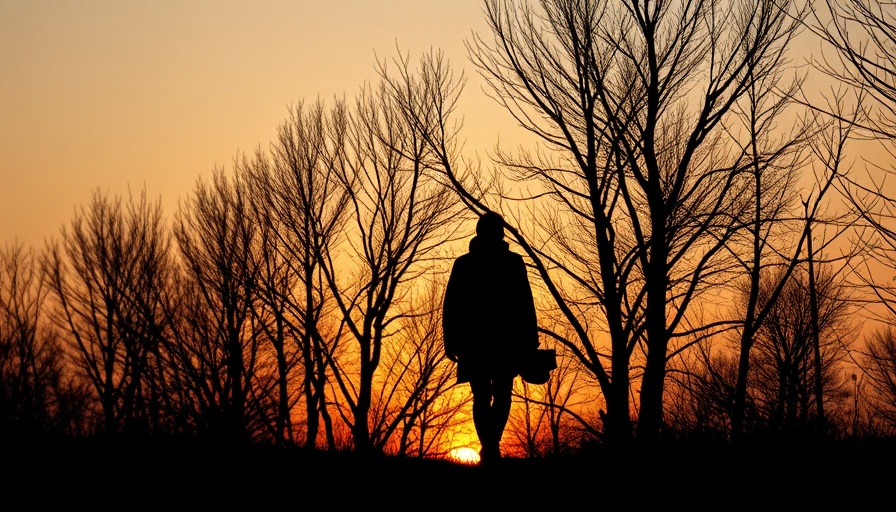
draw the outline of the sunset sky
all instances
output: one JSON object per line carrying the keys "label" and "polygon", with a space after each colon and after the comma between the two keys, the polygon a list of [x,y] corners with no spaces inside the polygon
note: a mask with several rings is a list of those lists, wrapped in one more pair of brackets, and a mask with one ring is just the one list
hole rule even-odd
{"label": "sunset sky", "polygon": [[457,73],[463,72],[468,82],[461,103],[467,152],[491,150],[502,131],[513,130],[508,115],[483,94],[480,79],[466,58],[465,39],[486,29],[479,0],[0,0],[0,220],[0,245],[17,240],[37,246],[71,221],[75,207],[87,204],[94,189],[122,196],[145,188],[151,198],[161,197],[167,214],[173,213],[179,198],[191,192],[197,178],[229,164],[237,154],[270,144],[291,103],[353,97],[365,80],[375,80],[375,58],[394,58],[398,48],[415,58],[432,48],[443,50]]}
{"label": "sunset sky", "polygon": [[[18,240],[38,247],[71,221],[76,207],[87,205],[94,190],[122,196],[145,189],[152,198],[162,198],[166,213],[171,216],[181,198],[192,192],[196,180],[218,168],[230,169],[233,157],[271,144],[292,103],[353,98],[365,81],[376,79],[375,61],[395,58],[400,50],[415,59],[432,48],[443,51],[457,74],[463,73],[466,83],[459,107],[464,123],[465,154],[483,156],[497,144],[514,145],[520,132],[508,114],[483,92],[483,82],[468,60],[464,44],[474,32],[488,36],[480,0],[0,0],[0,244]],[[818,41],[802,38],[794,45],[792,62],[802,64],[818,49]]]}
{"label": "sunset sky", "polygon": [[[89,207],[94,192],[121,198],[146,192],[150,200],[160,199],[168,221],[173,220],[180,202],[192,196],[198,179],[210,177],[215,170],[232,171],[234,158],[268,149],[295,104],[322,101],[326,107],[345,99],[350,109],[360,89],[379,80],[377,62],[387,62],[390,68],[396,67],[392,60],[408,54],[414,69],[421,56],[434,50],[443,52],[456,77],[466,82],[453,120],[464,124],[460,133],[463,156],[479,160],[488,171],[493,164],[489,158],[498,144],[512,155],[517,144],[529,149],[533,135],[520,128],[510,113],[486,94],[484,81],[468,57],[467,47],[478,33],[486,42],[491,40],[481,0],[0,0],[0,250],[20,244],[39,251],[70,225],[79,209]],[[672,245],[689,248],[680,260],[670,257],[666,276],[645,268],[644,261],[655,263],[658,256],[669,255],[662,244],[632,245],[640,240],[632,233],[646,225],[641,234],[658,238],[665,233],[656,227],[656,202],[645,207],[643,189],[631,195],[621,194],[612,216],[602,216],[615,230],[611,249],[623,256],[615,270],[625,269],[622,274],[614,274],[614,286],[622,286],[621,303],[614,304],[621,323],[629,322],[628,339],[614,336],[622,331],[612,329],[612,310],[604,301],[606,266],[593,264],[608,253],[594,244],[587,246],[588,237],[574,238],[583,233],[577,218],[566,231],[564,214],[574,219],[577,212],[548,202],[555,197],[548,193],[540,194],[542,184],[499,182],[512,190],[521,190],[544,199],[536,214],[544,213],[558,229],[544,229],[536,223],[526,224],[533,214],[521,208],[524,214],[508,221],[521,227],[519,243],[530,242],[529,248],[544,243],[546,257],[540,275],[531,270],[536,297],[546,300],[538,306],[545,347],[558,347],[573,364],[562,369],[570,372],[569,380],[556,379],[557,387],[549,390],[569,389],[571,410],[577,409],[581,396],[587,422],[599,421],[603,430],[603,418],[624,418],[626,402],[603,398],[629,396],[635,407],[639,430],[650,423],[640,411],[652,410],[657,433],[662,422],[663,400],[664,373],[656,373],[655,386],[650,385],[656,347],[670,360],[681,345],[727,343],[723,336],[702,339],[702,328],[717,329],[727,336],[736,314],[741,314],[744,295],[737,289],[745,273],[719,286],[720,276],[729,277],[742,268],[732,263],[743,256],[752,263],[754,255],[736,252],[741,246],[731,245],[716,251],[718,241],[744,243],[739,217],[723,225],[716,222],[718,217],[702,210],[715,199],[711,193],[703,193],[705,183],[719,183],[714,176],[726,174],[704,172],[712,165],[724,166],[724,172],[731,172],[729,153],[735,154],[738,140],[723,138],[744,136],[728,117],[711,132],[684,169],[699,170],[678,181],[682,190],[699,182],[698,193],[662,213],[675,221],[684,215],[714,221],[709,232],[694,229],[696,243]],[[821,217],[843,212],[844,197],[831,187],[819,215],[812,220],[814,249],[833,262],[824,265],[847,283],[858,282],[864,273],[851,274],[846,258],[838,259],[841,254],[859,247],[854,236],[865,224],[844,222],[850,229],[820,222]],[[840,343],[831,353],[843,354],[845,372],[853,372],[854,419],[852,434],[858,431],[860,381],[856,377],[860,352],[850,344],[892,322],[889,316],[884,323],[874,316],[892,304],[875,299],[851,311],[841,331],[830,330]],[[811,59],[820,57],[821,41],[806,31],[796,38],[787,55],[791,66],[778,67],[783,76],[781,84],[803,72],[807,74],[804,91],[811,104],[821,105],[821,98],[829,98],[836,82],[808,64]],[[621,368],[618,361],[594,363],[605,356],[602,352],[589,361],[592,347],[582,341],[562,342],[555,339],[571,330],[572,320],[559,317],[557,306],[572,306],[573,314],[601,352],[610,346],[616,355],[619,341],[640,345],[637,352],[629,351],[629,373],[618,372],[613,388],[629,392],[620,394],[601,386],[599,392],[605,396],[591,395],[604,369],[600,364],[606,364],[610,375]],[[851,140],[839,171],[863,184],[894,188],[892,183],[878,185],[883,174],[871,164],[893,166],[893,154],[882,151],[879,139],[860,143]],[[643,148],[658,147],[660,171],[671,168],[685,143],[695,140],[684,137],[672,140],[680,134],[686,135],[688,117],[677,118],[678,109],[661,105],[662,124],[646,124],[662,136],[644,138]],[[318,266],[325,268],[331,289],[317,290],[307,283],[303,290],[338,298],[340,308],[347,302],[340,299],[359,289],[375,289],[356,279],[357,274],[346,272],[348,285],[343,289],[341,267],[326,267],[332,253],[349,259],[353,254],[341,249],[346,246],[327,245],[315,248]],[[478,439],[473,423],[464,416],[456,416],[465,422],[451,425],[450,458],[467,463],[477,460]],[[806,160],[799,160],[800,182],[787,188],[807,204],[818,190],[813,170],[822,174],[823,162],[806,152]],[[814,134],[800,126],[798,117],[809,111],[801,106],[786,109],[767,132],[770,147],[794,133]],[[683,88],[669,95],[692,109],[706,96],[704,88],[709,81],[703,75],[689,74]],[[315,328],[319,334],[332,326],[332,348],[342,341],[343,327],[355,312],[335,309]],[[417,307],[417,303],[403,297],[386,304],[396,316],[384,323],[386,334],[385,340],[398,338],[390,329],[407,329],[397,321],[409,315],[407,305]],[[769,240],[789,257],[788,236],[805,231],[786,231],[798,223],[774,224]],[[886,283],[893,273],[892,260],[875,259],[872,251],[864,250],[873,262],[867,275]],[[183,279],[175,281],[159,278],[153,272],[140,273],[155,278],[166,299],[172,282],[203,285],[201,274],[183,272]],[[337,372],[361,358],[339,360],[339,351],[324,350],[328,366]],[[690,277],[695,276],[693,304],[684,310],[679,292]],[[468,233],[460,229],[458,238],[436,249],[447,252],[466,250]],[[176,329],[183,325],[190,331],[190,318],[198,318],[200,327],[206,324],[198,305],[194,317],[165,317]],[[680,314],[683,322],[663,331],[662,314]],[[712,3],[713,8],[723,12],[725,20],[740,20],[725,3]],[[648,371],[642,365],[640,347],[646,341],[651,353]],[[624,432],[628,424],[610,421],[606,433]],[[339,401],[341,406],[355,398],[336,395],[327,398],[326,406]],[[718,227],[737,226],[720,238],[710,239]],[[58,278],[59,294],[53,298],[65,299],[67,281]],[[652,309],[654,303],[667,306],[667,310],[640,309],[645,296]],[[661,345],[654,345],[656,333],[673,335],[667,351],[665,337],[660,336]],[[763,264],[778,264],[779,260],[765,249]],[[318,398],[310,396],[304,397],[313,416]],[[621,182],[607,182],[621,190],[631,177],[620,175]],[[574,193],[559,194],[573,205],[580,199]],[[687,69],[712,74],[718,68],[707,66]],[[191,299],[202,295],[186,286],[184,297]],[[588,368],[587,380],[579,380],[578,367]],[[184,261],[196,262],[202,259],[184,251]],[[569,159],[551,170],[561,176]],[[175,343],[194,343],[191,338],[171,337]],[[258,294],[243,281],[241,286],[256,295],[245,295],[253,301]],[[705,270],[695,263],[700,257],[711,263]],[[672,235],[693,228],[695,222],[690,221]],[[611,404],[606,415],[593,404]],[[630,305],[629,294],[648,291],[634,299],[635,306]],[[363,424],[357,408],[350,410],[359,425]],[[624,378],[633,385],[630,389],[617,387]],[[727,146],[712,145],[716,133]],[[297,347],[303,355],[313,353],[306,345]],[[501,205],[532,204],[511,199]],[[771,169],[788,158],[769,160]],[[725,35],[734,34],[733,42],[742,40],[736,31],[727,31]],[[433,253],[415,253],[416,257],[434,258]],[[636,157],[646,161],[652,156],[646,151]],[[419,283],[431,284],[420,279],[406,288],[411,291]],[[661,29],[656,40],[670,39]],[[576,252],[566,261],[563,249]],[[161,332],[154,318],[151,333]],[[354,244],[352,231],[342,239]],[[63,254],[64,262],[74,261],[72,254]],[[369,340],[360,339],[361,355]],[[646,223],[637,226],[626,214]],[[870,288],[856,288],[856,298]],[[622,105],[638,104],[627,96]],[[816,350],[822,336],[816,327]],[[51,304],[68,308],[64,299]],[[568,304],[556,298],[568,293]],[[468,388],[454,387],[452,392],[463,393]],[[660,172],[668,189],[669,175]],[[666,297],[654,302],[657,290]],[[396,353],[409,349],[393,344]],[[749,67],[741,76],[755,76]],[[243,395],[233,399],[242,408]],[[635,212],[623,211],[619,205],[634,208]],[[650,329],[640,330],[645,317]],[[645,401],[640,402],[642,377]],[[284,309],[280,309],[276,320],[283,320]],[[686,116],[700,111],[682,109]],[[223,350],[239,354],[240,347]],[[732,212],[742,201],[732,201]],[[252,344],[257,342],[256,331],[252,331]],[[226,403],[224,418],[231,419]],[[410,334],[398,333],[411,340],[416,335]],[[649,395],[658,407],[650,408]],[[615,118],[628,127],[628,119]],[[135,330],[128,323],[124,324],[129,333]],[[532,119],[549,119],[536,113]],[[830,235],[835,242],[824,246]],[[545,292],[546,288],[556,293],[553,297]],[[269,286],[263,290],[277,295]],[[197,336],[196,344],[207,342]],[[392,405],[384,399],[382,408]],[[573,129],[574,136],[586,137]],[[67,278],[63,269],[56,274]],[[558,257],[550,253],[558,247]],[[77,322],[69,320],[73,331]],[[72,282],[81,276],[74,272]],[[564,288],[567,279],[573,286]],[[426,305],[439,304],[431,299]],[[757,337],[757,331],[745,330]],[[315,336],[315,344],[324,338]],[[565,350],[578,342],[574,350]],[[632,66],[619,68],[627,72]],[[748,34],[743,40],[753,41]],[[229,375],[242,375],[238,370]],[[312,330],[305,324],[306,334]]]}

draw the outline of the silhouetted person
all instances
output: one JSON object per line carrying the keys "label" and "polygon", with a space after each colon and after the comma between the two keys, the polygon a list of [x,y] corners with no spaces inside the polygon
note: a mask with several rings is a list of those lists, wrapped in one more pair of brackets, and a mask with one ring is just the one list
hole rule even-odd
{"label": "silhouetted person", "polygon": [[500,458],[500,441],[509,416],[513,381],[518,374],[519,362],[523,354],[539,346],[534,302],[522,256],[511,251],[504,237],[504,219],[496,212],[485,212],[477,222],[475,237],[470,240],[469,252],[455,259],[444,297],[443,331],[446,356],[457,363],[457,382],[470,384],[473,397],[473,419],[481,447],[480,457],[483,464]]}

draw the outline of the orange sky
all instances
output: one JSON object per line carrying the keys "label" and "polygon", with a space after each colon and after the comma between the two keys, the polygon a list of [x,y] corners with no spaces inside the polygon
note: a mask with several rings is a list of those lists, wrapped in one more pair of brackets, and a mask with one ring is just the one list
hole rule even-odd
{"label": "orange sky", "polygon": [[[457,72],[463,72],[468,82],[458,109],[464,117],[463,136],[467,153],[490,151],[496,143],[512,143],[521,134],[507,113],[482,92],[482,81],[467,59],[464,43],[475,32],[487,34],[481,0],[0,0],[0,245],[17,239],[38,246],[72,220],[74,208],[87,204],[94,189],[120,195],[145,188],[151,197],[161,197],[169,216],[176,208],[178,199],[192,192],[196,179],[218,167],[229,167],[236,154],[270,144],[291,103],[354,96],[365,80],[373,80],[375,57],[393,58],[397,45],[415,58],[432,48],[443,50]],[[801,65],[818,47],[818,41],[803,39],[794,50],[792,61]]]}
{"label": "orange sky", "polygon": [[[467,84],[459,109],[465,118],[463,133],[467,152],[485,152],[516,137],[512,118],[482,92],[482,82],[467,60],[464,42],[473,32],[486,33],[481,0],[0,0],[0,247],[17,240],[38,247],[71,221],[76,206],[87,205],[94,190],[120,195],[145,188],[151,197],[162,197],[168,215],[175,211],[178,199],[192,192],[196,179],[221,166],[228,168],[236,154],[270,144],[291,103],[354,96],[365,80],[375,79],[374,58],[395,56],[396,45],[416,57],[434,47],[443,50],[456,71],[465,73]],[[813,42],[795,50],[793,60],[800,64],[818,44]]]}
{"label": "orange sky", "polygon": [[196,179],[219,166],[229,167],[234,155],[270,144],[291,103],[353,96],[365,80],[374,79],[375,56],[395,57],[397,46],[417,57],[431,47],[442,49],[457,71],[463,71],[468,79],[461,107],[465,117],[464,139],[468,150],[489,150],[498,139],[498,121],[509,122],[509,117],[483,95],[479,78],[468,62],[463,44],[473,31],[485,31],[479,0],[0,0],[0,213],[0,245],[17,240],[38,246],[72,220],[74,207],[87,204],[95,188],[122,195],[145,188],[152,198],[161,196],[170,216],[179,198],[191,192]]}

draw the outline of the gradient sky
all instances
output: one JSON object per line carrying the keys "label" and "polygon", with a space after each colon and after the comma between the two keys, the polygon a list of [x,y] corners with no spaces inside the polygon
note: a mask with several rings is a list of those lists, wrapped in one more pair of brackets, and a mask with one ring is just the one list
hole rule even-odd
{"label": "gradient sky", "polygon": [[[233,157],[271,144],[291,105],[301,101],[352,99],[366,80],[375,80],[375,59],[396,57],[399,48],[415,59],[432,48],[443,50],[456,73],[463,73],[467,83],[458,108],[464,119],[463,136],[466,154],[489,152],[497,142],[512,143],[522,135],[509,115],[482,91],[483,82],[469,62],[464,44],[474,32],[487,35],[481,0],[0,0],[0,245],[17,240],[38,246],[69,224],[77,207],[86,206],[95,190],[122,196],[145,189],[152,199],[161,197],[167,215],[173,214],[179,200],[192,192],[197,179],[220,167],[230,170]],[[818,40],[803,40],[794,47],[793,61],[801,65],[818,47]]]}
{"label": "gradient sky", "polygon": [[414,58],[434,47],[443,50],[457,73],[463,72],[468,82],[460,106],[465,122],[464,135],[467,151],[491,150],[509,116],[483,94],[480,79],[467,60],[464,42],[474,32],[486,31],[479,0],[0,0],[0,245],[17,240],[37,246],[71,221],[76,206],[87,205],[95,189],[119,196],[145,189],[152,198],[161,197],[168,216],[176,209],[178,199],[192,192],[196,179],[230,163],[237,154],[270,144],[291,103],[338,97],[353,98],[365,80],[375,80],[375,59],[396,57],[396,46]]}
{"label": "gradient sky", "polygon": [[[396,45],[415,59],[432,48],[443,50],[457,73],[464,73],[467,83],[458,110],[464,117],[463,136],[467,153],[490,151],[497,142],[513,142],[518,132],[508,114],[482,92],[482,81],[468,62],[464,45],[473,32],[487,33],[481,0],[0,0],[0,247],[18,241],[39,248],[71,221],[76,208],[88,205],[94,190],[122,196],[145,189],[152,199],[161,197],[166,214],[171,217],[179,200],[192,192],[197,179],[220,167],[230,170],[233,157],[271,144],[292,103],[353,97],[366,80],[375,80],[375,59],[396,57]],[[792,60],[801,64],[819,47],[817,39],[796,47]],[[817,76],[809,84],[822,88]]]}

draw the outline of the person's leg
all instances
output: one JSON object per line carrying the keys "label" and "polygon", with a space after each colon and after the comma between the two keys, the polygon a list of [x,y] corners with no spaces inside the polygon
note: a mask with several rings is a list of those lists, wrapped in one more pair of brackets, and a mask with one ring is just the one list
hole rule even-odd
{"label": "person's leg", "polygon": [[473,398],[472,412],[474,425],[482,448],[479,456],[483,459],[487,458],[491,455],[490,448],[493,429],[492,424],[492,399],[491,380],[488,378],[475,378],[470,380],[470,385]]}
{"label": "person's leg", "polygon": [[492,400],[490,422],[491,436],[495,452],[500,456],[500,442],[509,417],[512,400],[512,392],[514,377],[498,377],[492,380],[491,386]]}

